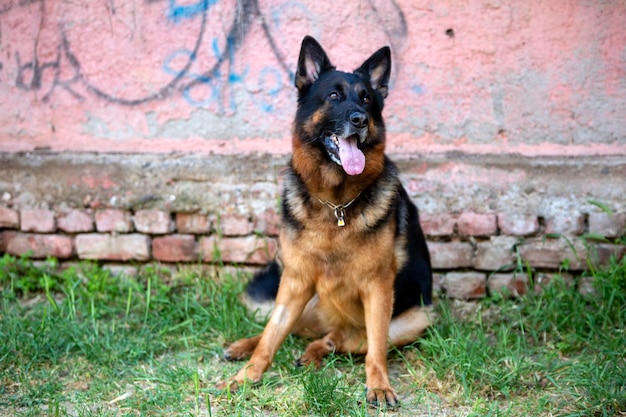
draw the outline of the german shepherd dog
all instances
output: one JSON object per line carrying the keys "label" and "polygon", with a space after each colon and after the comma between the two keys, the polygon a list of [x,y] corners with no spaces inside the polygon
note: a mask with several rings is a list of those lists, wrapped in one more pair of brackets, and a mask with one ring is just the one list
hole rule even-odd
{"label": "german shepherd dog", "polygon": [[249,359],[248,363],[231,379],[219,383],[218,387],[235,389],[246,381],[257,383],[271,363],[278,348],[290,332],[317,339],[308,345],[298,364],[320,366],[323,358],[331,352],[365,354],[366,382],[366,401],[375,406],[398,406],[398,399],[389,381],[386,357],[389,346],[400,347],[415,341],[431,323],[432,277],[429,255],[415,206],[400,182],[396,166],[384,155],[385,129],[382,112],[391,70],[390,47],[382,47],[352,73],[337,71],[318,42],[308,35],[302,42],[295,81],[298,92],[298,102],[293,131],[293,154],[285,173],[282,197],[282,226],[279,237],[280,251],[277,260],[255,276],[247,288],[247,297],[255,306],[271,301],[275,307],[262,334],[235,342],[226,349],[224,355],[227,360]]}

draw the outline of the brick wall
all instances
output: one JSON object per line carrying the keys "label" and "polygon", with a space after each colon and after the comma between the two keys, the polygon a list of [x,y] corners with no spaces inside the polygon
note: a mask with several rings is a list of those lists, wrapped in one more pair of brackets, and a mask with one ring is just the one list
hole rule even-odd
{"label": "brick wall", "polygon": [[[190,263],[238,265],[248,271],[266,264],[276,252],[279,217],[275,210],[266,210],[252,218],[232,213],[217,215],[149,209],[133,211],[118,209],[73,209],[69,210],[25,209],[17,210],[0,205],[0,252],[19,255],[29,252],[34,259],[54,257],[62,261],[93,260],[114,268],[126,263],[125,273],[132,273],[143,264],[153,262],[175,265]],[[626,213],[610,215],[604,212],[581,214],[574,218],[556,217],[550,221],[541,218],[516,214],[463,212],[459,214],[448,213],[422,214],[422,225],[428,240],[435,277],[435,289],[445,291],[450,297],[467,299],[480,298],[505,288],[512,294],[522,294],[528,290],[527,275],[514,271],[519,262],[536,270],[546,280],[566,262],[570,273],[586,270],[588,257],[596,263],[606,263],[611,256],[625,256],[625,246],[605,242],[584,245],[583,234],[601,235],[610,238],[620,237],[626,228]]]}

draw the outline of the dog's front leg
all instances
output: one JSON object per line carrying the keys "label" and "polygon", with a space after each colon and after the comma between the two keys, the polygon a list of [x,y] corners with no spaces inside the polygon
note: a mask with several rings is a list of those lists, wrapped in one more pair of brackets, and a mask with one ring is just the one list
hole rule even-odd
{"label": "dog's front leg", "polygon": [[366,399],[369,404],[376,406],[386,405],[392,407],[398,406],[397,396],[390,384],[388,375],[387,364],[388,332],[393,308],[393,279],[383,279],[371,282],[367,285],[366,292],[361,296],[363,301],[367,336],[367,352],[365,360],[366,374]]}
{"label": "dog's front leg", "polygon": [[255,383],[259,381],[265,371],[271,364],[278,349],[303,311],[309,300],[313,297],[315,290],[314,285],[293,277],[285,271],[282,277],[276,300],[276,305],[257,345],[252,355],[246,365],[232,378],[218,384],[218,388],[227,388],[236,389],[243,384],[246,380]]}

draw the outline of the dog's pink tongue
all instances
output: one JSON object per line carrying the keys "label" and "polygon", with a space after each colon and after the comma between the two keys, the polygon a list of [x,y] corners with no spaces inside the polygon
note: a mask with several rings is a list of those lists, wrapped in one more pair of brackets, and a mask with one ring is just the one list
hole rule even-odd
{"label": "dog's pink tongue", "polygon": [[339,154],[343,169],[349,175],[357,175],[363,172],[365,165],[365,157],[362,151],[357,146],[357,137],[350,137],[348,138],[340,138]]}

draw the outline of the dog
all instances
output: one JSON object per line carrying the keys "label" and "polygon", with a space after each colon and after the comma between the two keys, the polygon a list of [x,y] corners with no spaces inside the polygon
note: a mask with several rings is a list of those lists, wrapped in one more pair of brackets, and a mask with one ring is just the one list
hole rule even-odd
{"label": "dog", "polygon": [[233,378],[220,382],[217,387],[236,389],[246,381],[257,383],[271,363],[278,348],[290,332],[315,339],[305,350],[297,364],[320,366],[324,357],[331,352],[365,354],[366,399],[372,406],[398,406],[398,398],[389,381],[387,366],[387,349],[392,346],[399,347],[415,342],[432,323],[432,274],[428,249],[419,221],[418,211],[400,182],[397,167],[385,154],[385,127],[382,113],[391,71],[391,52],[389,47],[382,47],[352,73],[337,71],[316,39],[306,36],[302,42],[295,80],[298,95],[292,142],[293,153],[285,172],[282,196],[282,219],[278,257],[252,279],[245,292],[252,308],[270,303],[275,306],[262,334],[235,342],[224,351],[226,360],[250,360]]}

